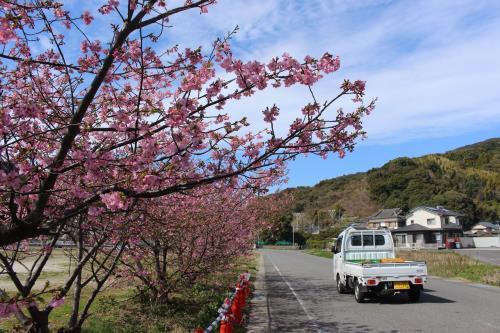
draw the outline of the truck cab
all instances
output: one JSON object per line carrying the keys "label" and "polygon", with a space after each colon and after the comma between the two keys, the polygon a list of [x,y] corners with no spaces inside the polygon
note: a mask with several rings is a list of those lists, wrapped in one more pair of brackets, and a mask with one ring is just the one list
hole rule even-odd
{"label": "truck cab", "polygon": [[390,231],[384,229],[378,230],[372,230],[351,226],[342,232],[337,239],[333,248],[333,274],[339,293],[345,293],[353,290],[356,302],[363,302],[366,297],[373,296],[391,295],[406,292],[412,301],[418,301],[424,284],[427,279],[427,268],[425,262],[407,261],[395,257],[394,244]]}

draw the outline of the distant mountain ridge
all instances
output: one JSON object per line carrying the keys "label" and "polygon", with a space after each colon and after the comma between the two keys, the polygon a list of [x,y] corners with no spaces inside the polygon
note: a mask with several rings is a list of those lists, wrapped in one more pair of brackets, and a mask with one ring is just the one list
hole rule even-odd
{"label": "distant mountain ridge", "polygon": [[403,157],[392,160],[381,167],[372,169],[368,171],[321,181],[316,186],[291,188],[284,190],[284,192],[293,193],[295,198],[291,207],[291,212],[302,212],[313,219],[317,212],[341,208],[349,215],[363,218],[375,213],[378,209],[399,207],[406,211],[420,205],[439,205],[465,213],[466,228],[479,220],[495,221],[500,219],[500,138],[494,138],[485,141],[455,149],[442,154],[432,154],[414,158]]}

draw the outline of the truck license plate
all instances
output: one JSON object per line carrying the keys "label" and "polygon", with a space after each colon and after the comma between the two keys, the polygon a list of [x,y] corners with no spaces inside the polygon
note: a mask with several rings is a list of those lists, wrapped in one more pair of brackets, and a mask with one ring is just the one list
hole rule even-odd
{"label": "truck license plate", "polygon": [[400,282],[394,282],[394,289],[401,290],[403,290],[410,289],[409,282],[407,281],[404,281]]}

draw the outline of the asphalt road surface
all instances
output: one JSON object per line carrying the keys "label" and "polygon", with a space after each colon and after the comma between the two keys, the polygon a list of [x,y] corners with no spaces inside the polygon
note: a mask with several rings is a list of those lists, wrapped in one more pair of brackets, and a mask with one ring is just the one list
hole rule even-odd
{"label": "asphalt road surface", "polygon": [[389,333],[404,332],[470,332],[479,333],[500,332],[500,288],[452,281],[435,278],[430,278],[419,303],[410,303],[404,294],[376,301],[372,300],[361,304],[356,303],[352,294],[337,294],[333,280],[331,260],[306,254],[296,251],[274,250],[262,250],[265,272],[265,281],[267,292],[267,302],[270,331],[275,332],[385,332]]}
{"label": "asphalt road surface", "polygon": [[462,255],[467,255],[473,258],[487,263],[496,265],[500,265],[500,248],[474,248],[470,249],[466,249],[454,250]]}

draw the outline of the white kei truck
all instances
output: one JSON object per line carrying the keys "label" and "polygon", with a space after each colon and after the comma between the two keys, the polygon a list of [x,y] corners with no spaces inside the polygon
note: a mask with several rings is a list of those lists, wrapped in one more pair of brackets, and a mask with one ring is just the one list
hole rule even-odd
{"label": "white kei truck", "polygon": [[333,262],[333,272],[338,292],[342,294],[353,290],[355,299],[359,303],[363,302],[367,297],[377,297],[406,292],[410,300],[415,302],[419,300],[421,291],[427,279],[427,268],[425,262],[407,261],[395,257],[394,245],[390,230],[373,230],[354,226],[350,226],[339,235],[332,249],[334,253]]}

